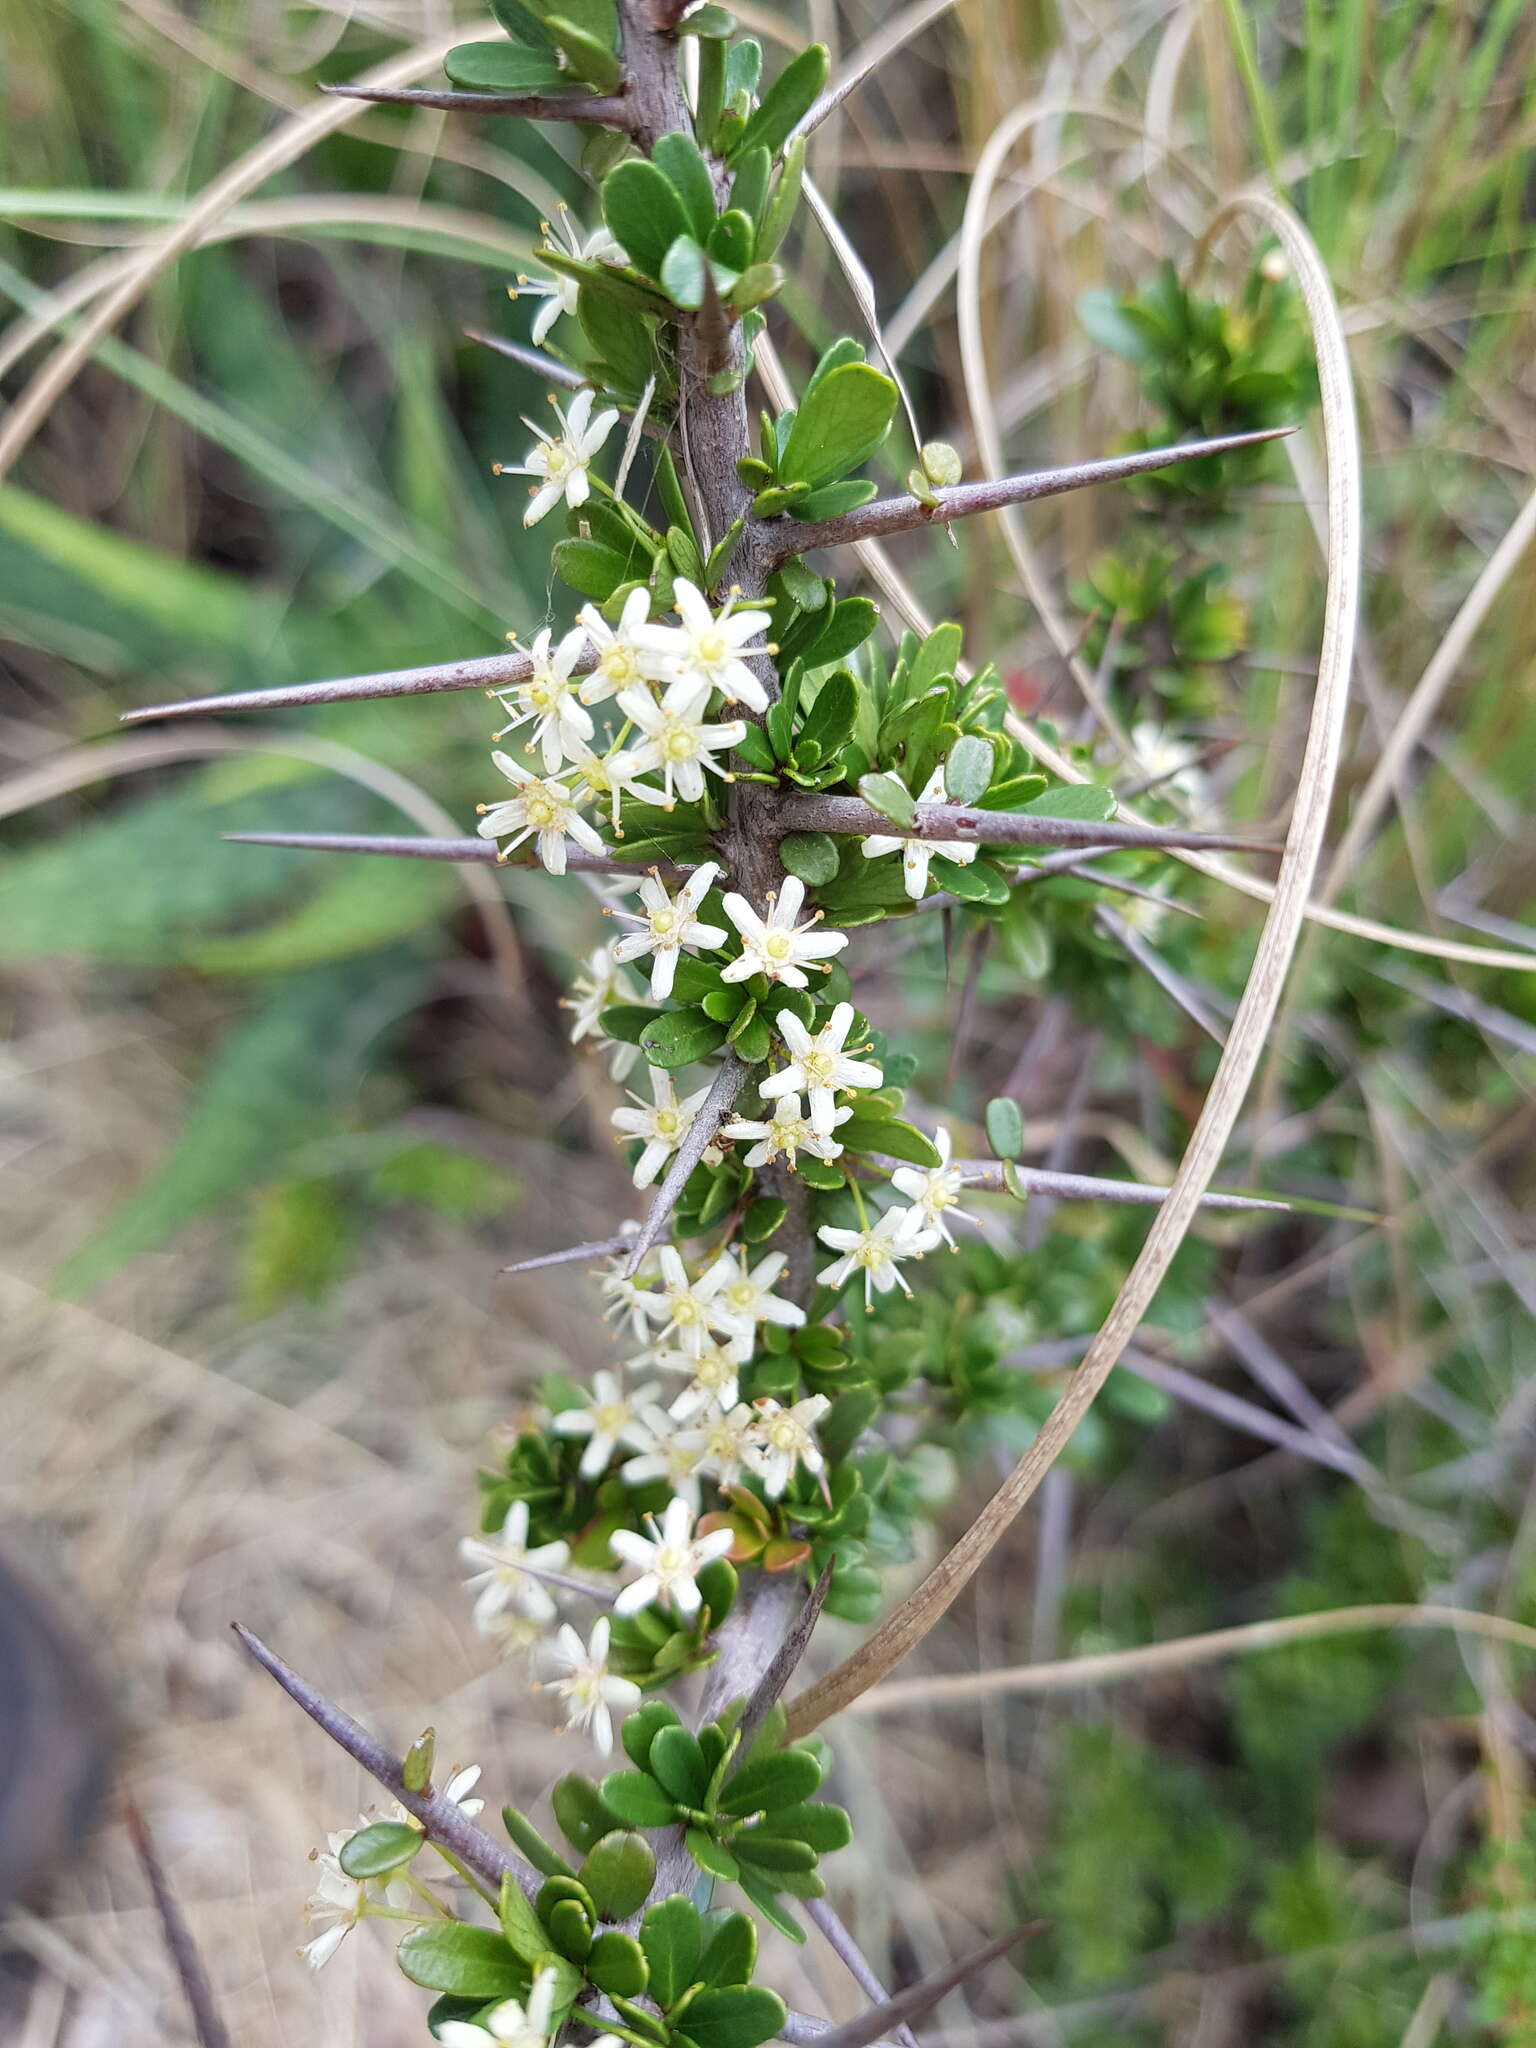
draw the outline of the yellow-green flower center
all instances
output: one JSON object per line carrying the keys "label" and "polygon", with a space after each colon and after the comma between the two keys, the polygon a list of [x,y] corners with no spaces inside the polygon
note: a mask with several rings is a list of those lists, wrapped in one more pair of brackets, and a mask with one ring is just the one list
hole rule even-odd
{"label": "yellow-green flower center", "polygon": [[783,932],[773,932],[768,937],[764,946],[764,951],[767,957],[776,961],[784,961],[790,957],[793,950],[792,941],[789,935]]}
{"label": "yellow-green flower center", "polygon": [[730,644],[724,634],[713,627],[697,635],[694,641],[695,658],[701,665],[713,666],[724,662],[730,656]]}

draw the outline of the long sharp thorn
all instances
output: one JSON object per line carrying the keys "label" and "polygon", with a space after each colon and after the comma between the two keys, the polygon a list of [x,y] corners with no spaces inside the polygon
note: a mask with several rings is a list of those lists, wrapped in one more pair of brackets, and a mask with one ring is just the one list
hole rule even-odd
{"label": "long sharp thorn", "polygon": [[819,522],[777,518],[759,523],[760,537],[776,561],[817,548],[867,541],[924,526],[943,525],[956,518],[1035,501],[1096,484],[1119,481],[1191,459],[1220,454],[1282,437],[1296,430],[1290,426],[1176,444],[1011,477],[935,489],[931,503],[908,495],[877,499],[840,516]]}
{"label": "long sharp thorn", "polygon": [[534,1886],[509,1853],[461,1812],[457,1805],[435,1790],[411,1791],[405,1784],[402,1764],[356,1721],[328,1701],[244,1626],[234,1622],[231,1627],[244,1648],[318,1726],[421,1822],[428,1838],[453,1854],[497,1896],[505,1875],[530,1893]]}
{"label": "long sharp thorn", "polygon": [[1224,1023],[1198,989],[1184,976],[1177,972],[1148,941],[1107,905],[1099,904],[1095,910],[1095,921],[1163,991],[1181,1012],[1191,1019],[1218,1046],[1225,1047],[1227,1034]]}
{"label": "long sharp thorn", "polygon": [[1042,1931],[1046,1923],[1040,1920],[1010,1930],[959,1961],[929,1975],[914,1986],[869,2009],[854,2020],[817,2036],[817,2048],[869,2048],[881,2035],[926,2013],[952,1990],[974,1976],[1021,1941]]}
{"label": "long sharp thorn", "polygon": [[320,90],[330,96],[355,99],[374,104],[405,105],[454,112],[467,112],[543,120],[570,120],[620,128],[628,132],[633,122],[633,110],[624,97],[576,92],[553,94],[512,94],[443,88],[375,87],[346,83],[322,84]]}
{"label": "long sharp thorn", "polygon": [[[846,1926],[826,1898],[806,1900],[806,1915],[827,1940],[867,1998],[880,2003],[886,2002],[890,1995]],[[918,2048],[917,2038],[910,2026],[903,2024],[891,2030],[898,2048]]]}
{"label": "long sharp thorn", "polygon": [[230,2036],[218,2012],[214,1994],[188,1924],[166,1876],[142,1813],[131,1797],[124,1800],[124,1816],[133,1846],[150,1888],[167,1947],[180,1982],[200,2048],[230,2048]]}
{"label": "long sharp thorn", "polygon": [[535,1256],[499,1269],[502,1274],[513,1275],[579,1261],[592,1261],[624,1251],[631,1242],[632,1232],[624,1232],[603,1240],[576,1245],[560,1251]]}
{"label": "long sharp thorn", "polygon": [[[121,715],[120,723],[128,724],[230,711],[260,711],[468,689],[500,689],[528,680],[533,666],[527,654],[509,653],[445,664],[209,696],[134,709]],[[589,672],[592,662],[588,659],[584,670],[579,662],[574,672]]]}
{"label": "long sharp thorn", "polygon": [[[1061,1199],[1103,1200],[1136,1204],[1159,1204],[1166,1200],[1170,1189],[1154,1185],[1016,1165],[1012,1173],[1027,1192],[1037,1192]],[[1207,1191],[1200,1206],[1218,1210],[1290,1213],[1294,1205],[1282,1200]],[[955,1161],[965,1185],[981,1191],[1000,1191],[1006,1188],[1002,1166],[992,1161]]]}
{"label": "long sharp thorn", "polygon": [[[540,864],[532,854],[500,858],[492,842],[476,837],[456,839],[408,835],[269,833],[251,832],[220,835],[229,842],[309,851],[368,854],[463,863],[478,863],[518,869],[536,869]],[[595,855],[576,848],[567,848],[567,870],[639,878],[634,863],[609,855]],[[685,881],[694,868],[662,861],[647,862],[647,872],[654,868],[661,878],[671,881]]]}
{"label": "long sharp thorn", "polygon": [[[918,803],[912,823],[899,828],[902,835],[923,840],[947,840],[987,847],[1007,845],[1082,847],[1094,846],[1101,852],[1117,847],[1182,847],[1280,854],[1284,849],[1273,842],[1239,834],[1202,834],[1181,826],[1149,826],[1136,823],[1090,821],[1022,812],[985,811],[970,806]],[[787,798],[779,807],[778,822],[783,831],[812,830],[838,835],[890,834],[892,821],[859,798],[842,795],[804,795]]]}
{"label": "long sharp thorn", "polygon": [[728,1047],[717,1076],[671,1162],[650,1209],[632,1243],[624,1277],[633,1279],[650,1250],[659,1242],[686,1181],[719,1131],[744,1083],[747,1069],[744,1063]]}
{"label": "long sharp thorn", "polygon": [[547,356],[531,346],[475,328],[465,328],[465,338],[513,361],[540,378],[568,390],[577,391],[587,381],[578,370]]}
{"label": "long sharp thorn", "polygon": [[796,1669],[808,1645],[830,1588],[835,1560],[829,1559],[807,1597],[792,1627],[747,1703],[737,1724],[739,1758],[745,1759],[753,1740]]}

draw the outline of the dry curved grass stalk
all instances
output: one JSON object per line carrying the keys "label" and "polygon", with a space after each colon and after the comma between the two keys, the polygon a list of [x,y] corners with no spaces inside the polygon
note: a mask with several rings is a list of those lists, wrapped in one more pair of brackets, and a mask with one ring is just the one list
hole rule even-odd
{"label": "dry curved grass stalk", "polygon": [[1057,1661],[948,1676],[914,1678],[881,1685],[862,1695],[848,1710],[859,1715],[873,1715],[909,1707],[962,1702],[999,1695],[1035,1696],[1126,1682],[1324,1637],[1399,1628],[1447,1629],[1536,1652],[1536,1629],[1501,1616],[1473,1609],[1404,1603],[1381,1603],[1282,1617],[1125,1649]]}
{"label": "dry curved grass stalk", "polygon": [[[290,119],[207,186],[185,218],[147,245],[131,270],[101,299],[94,311],[45,362],[12,407],[0,433],[0,479],[7,474],[55,404],[89,360],[96,344],[113,330],[156,280],[203,237],[205,230],[248,193],[306,153],[326,135],[354,120],[364,110],[362,102],[325,99]],[[383,86],[401,85],[435,68],[450,48],[476,29],[466,24],[451,34],[439,35],[374,68],[359,83]]]}
{"label": "dry curved grass stalk", "polygon": [[882,1679],[927,1633],[952,1604],[1060,1455],[1139,1324],[1185,1235],[1234,1128],[1279,1002],[1284,976],[1301,934],[1324,835],[1344,732],[1360,584],[1361,514],[1360,452],[1347,354],[1333,293],[1314,243],[1290,210],[1271,198],[1252,196],[1234,201],[1215,218],[1211,240],[1246,211],[1281,239],[1304,298],[1317,354],[1328,465],[1328,580],[1319,671],[1287,843],[1270,907],[1230,1035],[1171,1188],[1105,1322],[1038,1437],[962,1538],[853,1656],[790,1704],[790,1727],[796,1735],[808,1733]]}

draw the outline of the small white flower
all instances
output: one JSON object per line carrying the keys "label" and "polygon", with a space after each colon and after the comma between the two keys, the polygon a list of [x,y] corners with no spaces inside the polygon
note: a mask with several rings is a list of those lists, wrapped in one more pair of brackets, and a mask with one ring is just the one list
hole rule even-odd
{"label": "small white flower", "polygon": [[566,634],[551,652],[552,630],[546,626],[537,634],[528,652],[532,667],[528,680],[494,692],[505,710],[516,714],[493,737],[499,739],[531,720],[535,721],[532,743],[540,749],[546,774],[553,776],[575,748],[593,738],[593,721],[579,700],[572,670],[587,646],[586,635],[578,629]]}
{"label": "small white flower", "polygon": [[568,1727],[590,1731],[599,1753],[606,1757],[613,1749],[612,1708],[622,1716],[640,1703],[642,1689],[633,1681],[609,1673],[607,1663],[610,1641],[610,1622],[606,1615],[595,1621],[588,1645],[584,1646],[575,1628],[564,1623],[550,1645],[549,1656],[564,1668],[566,1676],[546,1682],[542,1689],[555,1691],[564,1703]]}
{"label": "small white flower", "polygon": [[[802,1112],[801,1097],[795,1092],[780,1094],[768,1120],[735,1120],[723,1126],[720,1135],[730,1140],[756,1140],[742,1162],[753,1171],[783,1156],[791,1170],[795,1169],[798,1152],[803,1150],[828,1163],[840,1156],[844,1148],[833,1137],[818,1133]],[[840,1107],[833,1111],[832,1120],[834,1127],[852,1117],[852,1107]]]}
{"label": "small white flower", "polygon": [[595,604],[584,605],[578,615],[597,655],[596,666],[580,687],[583,703],[597,703],[630,688],[675,680],[678,668],[654,647],[651,637],[662,629],[648,626],[651,592],[643,583],[628,592],[616,626],[609,624]]}
{"label": "small white flower", "polygon": [[610,408],[591,419],[594,394],[589,386],[577,393],[567,413],[551,398],[561,431],[558,436],[549,436],[530,419],[523,420],[538,441],[522,465],[495,465],[496,474],[526,475],[536,479],[523,520],[525,527],[534,525],[562,500],[573,509],[585,503],[590,494],[589,467],[619,419],[618,410]]}
{"label": "small white flower", "polygon": [[847,932],[818,930],[823,914],[819,911],[805,924],[796,928],[795,921],[804,905],[805,887],[800,878],[789,875],[771,898],[766,920],[736,891],[724,895],[723,906],[742,940],[742,954],[721,971],[725,982],[743,981],[756,973],[799,990],[808,986],[802,963],[821,962],[843,950],[850,941]]}
{"label": "small white flower", "polygon": [[880,1087],[884,1071],[874,1062],[850,1056],[844,1048],[856,1014],[850,1002],[836,1004],[827,1022],[814,1036],[791,1010],[779,1011],[776,1026],[791,1055],[789,1064],[759,1084],[760,1095],[770,1100],[804,1091],[808,1095],[809,1121],[814,1131],[829,1138],[837,1122],[835,1094],[840,1089]]}
{"label": "small white flower", "polygon": [[548,1590],[528,1568],[561,1571],[569,1564],[570,1547],[563,1539],[528,1550],[529,1508],[526,1500],[516,1500],[509,1509],[498,1536],[464,1538],[459,1545],[460,1557],[479,1568],[465,1584],[477,1593],[474,1610],[475,1625],[482,1634],[501,1635],[500,1620],[510,1610],[543,1627],[555,1618],[556,1605]]}
{"label": "small white flower", "polygon": [[1213,817],[1210,780],[1199,763],[1200,748],[1192,742],[1181,740],[1152,721],[1141,721],[1132,726],[1130,736],[1136,764],[1149,787],[1149,793],[1181,797],[1193,820],[1206,823]]}
{"label": "small white flower", "polygon": [[607,809],[615,835],[622,838],[621,805],[625,798],[661,807],[664,801],[664,791],[641,780],[647,765],[636,750],[616,747],[600,757],[587,743],[576,741],[568,748],[568,771],[580,786],[580,801],[594,803]]}
{"label": "small white flower", "polygon": [[805,1312],[796,1304],[771,1292],[787,1263],[785,1254],[771,1252],[749,1271],[730,1251],[723,1251],[697,1283],[699,1293],[709,1300],[714,1326],[729,1337],[750,1345],[757,1323],[767,1321],[790,1329],[805,1323]]}
{"label": "small white flower", "polygon": [[748,1464],[762,1478],[768,1499],[781,1498],[799,1462],[813,1475],[822,1471],[825,1462],[816,1440],[813,1426],[831,1406],[829,1398],[818,1394],[787,1407],[770,1398],[759,1399],[746,1456]]}
{"label": "small white flower", "polygon": [[656,655],[673,663],[673,671],[719,692],[726,701],[741,701],[757,712],[767,711],[769,699],[763,684],[746,664],[746,655],[768,655],[767,645],[749,648],[746,643],[771,624],[767,611],[734,611],[738,593],[734,591],[719,614],[713,613],[703,594],[685,578],[675,582],[675,607],[683,622],[680,628],[654,626],[648,629],[647,643]]}
{"label": "small white flower", "polygon": [[596,829],[577,810],[571,790],[562,783],[540,778],[502,752],[493,749],[492,762],[520,792],[515,798],[480,808],[479,836],[508,842],[498,849],[503,860],[529,837],[536,835],[538,859],[551,874],[562,875],[567,870],[566,840],[568,836],[589,853],[603,853],[603,843]]}
{"label": "small white flower", "polygon": [[[980,850],[975,842],[927,840],[900,835],[872,834],[862,840],[861,849],[866,859],[874,859],[893,852],[901,852],[905,893],[913,900],[921,900],[927,888],[930,859],[937,854],[960,865],[970,865]],[[922,803],[941,803],[947,801],[943,765],[934,772],[917,800]]]}
{"label": "small white flower", "polygon": [[705,1342],[697,1354],[669,1349],[656,1351],[650,1362],[659,1370],[688,1376],[691,1382],[672,1403],[670,1413],[677,1421],[687,1421],[701,1414],[728,1410],[736,1405],[739,1392],[739,1365],[745,1361],[738,1355],[739,1347]]}
{"label": "small white flower", "polygon": [[926,1227],[919,1212],[911,1209],[894,1209],[882,1215],[872,1228],[853,1230],[822,1226],[817,1233],[824,1244],[843,1255],[818,1273],[820,1283],[841,1289],[855,1273],[862,1270],[867,1311],[872,1305],[873,1292],[887,1292],[899,1284],[909,1296],[912,1290],[899,1269],[900,1261],[922,1255],[942,1242],[938,1230]]}
{"label": "small white flower", "polygon": [[621,1466],[620,1475],[627,1485],[638,1486],[661,1480],[667,1482],[675,1498],[684,1499],[696,1515],[700,1508],[700,1469],[707,1454],[707,1440],[702,1430],[683,1428],[668,1411],[653,1403],[644,1410],[641,1421],[648,1435],[647,1448]]}
{"label": "small white flower", "polygon": [[671,994],[681,948],[716,948],[728,938],[724,928],[697,921],[694,915],[720,870],[718,864],[708,861],[693,872],[673,899],[655,873],[647,875],[638,885],[643,914],[622,911],[615,913],[619,922],[636,927],[614,946],[615,959],[625,963],[651,955],[651,996],[662,1002]]}
{"label": "small white flower", "polygon": [[[637,1343],[645,1344],[651,1332],[645,1302],[655,1297],[652,1285],[657,1256],[653,1250],[645,1258],[637,1275],[630,1277],[627,1273],[628,1255],[623,1253],[609,1262],[600,1283],[602,1291],[609,1299],[610,1306],[604,1310],[605,1320],[621,1320],[627,1316],[632,1335]],[[631,1231],[637,1226],[627,1223],[624,1230]]]}
{"label": "small white flower", "polygon": [[640,994],[615,958],[612,944],[596,947],[572,980],[572,995],[562,1003],[575,1014],[570,1036],[573,1045],[587,1038],[611,1051],[611,1071],[615,1079],[623,1080],[639,1056],[639,1048],[631,1042],[609,1040],[600,1027],[601,1012],[614,1005],[635,1003]]}
{"label": "small white flower", "polygon": [[[376,1901],[397,1912],[410,1907],[415,1893],[403,1875],[380,1880],[359,1880],[349,1877],[340,1865],[339,1855],[357,1829],[329,1833],[327,1852],[312,1854],[317,1870],[315,1890],[304,1908],[305,1921],[318,1930],[299,1952],[312,1969],[322,1969],[338,1950],[346,1936]],[[361,1815],[360,1826],[370,1825],[367,1815]]]}
{"label": "small white flower", "polygon": [[593,1389],[583,1395],[589,1405],[579,1410],[565,1410],[555,1416],[551,1426],[555,1435],[588,1437],[578,1468],[582,1478],[596,1478],[605,1470],[616,1448],[621,1445],[644,1449],[647,1439],[637,1411],[653,1400],[661,1389],[653,1382],[625,1394],[619,1375],[603,1370],[594,1373]]}
{"label": "small white flower", "polygon": [[712,1471],[720,1487],[729,1487],[739,1478],[751,1441],[754,1420],[752,1410],[744,1404],[738,1404],[726,1412],[705,1416],[700,1425],[705,1441],[705,1466]]}
{"label": "small white flower", "polygon": [[960,1170],[951,1164],[952,1142],[948,1129],[940,1126],[934,1133],[934,1144],[940,1156],[940,1165],[932,1169],[901,1167],[890,1175],[893,1187],[911,1203],[926,1225],[937,1230],[946,1242],[954,1246],[945,1213],[950,1210],[955,1218],[973,1222],[977,1220],[958,1207],[963,1180]]}
{"label": "small white flower", "polygon": [[[436,2038],[443,2048],[487,2048],[488,2041],[498,2048],[546,2048],[551,2035],[558,1979],[555,1970],[545,1968],[535,1976],[526,2008],[516,2000],[501,2001],[474,2023],[456,2020],[440,2021]],[[589,2044],[589,2048],[621,2048],[617,2037],[608,2033]]]}
{"label": "small white flower", "polygon": [[[591,263],[625,264],[628,257],[605,226],[601,226],[583,239],[570,220],[568,209],[562,204],[555,222],[540,222],[548,246],[574,258]],[[515,298],[526,292],[542,294],[545,299],[531,326],[531,339],[535,347],[541,347],[561,314],[576,316],[580,281],[557,271],[548,281],[533,283],[520,277],[518,287],[508,294]]]}
{"label": "small white flower", "polygon": [[717,1530],[701,1537],[694,1534],[695,1515],[685,1500],[673,1499],[660,1517],[646,1517],[653,1533],[650,1539],[624,1529],[614,1531],[609,1540],[611,1548],[622,1561],[640,1571],[641,1576],[623,1589],[614,1601],[617,1613],[631,1615],[665,1597],[679,1616],[688,1620],[697,1614],[703,1602],[695,1580],[705,1565],[731,1549],[735,1538],[729,1529]]}
{"label": "small white flower", "polygon": [[647,1068],[653,1099],[649,1104],[628,1090],[633,1108],[620,1107],[611,1113],[611,1122],[626,1139],[643,1139],[644,1147],[634,1169],[633,1180],[636,1188],[650,1187],[668,1159],[682,1143],[709,1091],[708,1086],[679,1101],[670,1072]]}
{"label": "small white flower", "polygon": [[713,1290],[706,1287],[704,1281],[690,1282],[679,1251],[673,1245],[660,1247],[659,1255],[662,1277],[661,1287],[644,1297],[646,1311],[662,1326],[661,1335],[676,1331],[679,1348],[701,1354],[706,1344],[714,1313],[710,1297]]}
{"label": "small white flower", "polygon": [[674,802],[674,788],[684,801],[695,802],[703,796],[705,772],[723,776],[727,771],[715,757],[736,745],[746,731],[744,721],[708,722],[704,716],[709,694],[707,686],[687,676],[670,684],[659,703],[641,686],[619,692],[618,708],[641,730],[645,740],[635,751],[643,771],[662,770],[667,808]]}

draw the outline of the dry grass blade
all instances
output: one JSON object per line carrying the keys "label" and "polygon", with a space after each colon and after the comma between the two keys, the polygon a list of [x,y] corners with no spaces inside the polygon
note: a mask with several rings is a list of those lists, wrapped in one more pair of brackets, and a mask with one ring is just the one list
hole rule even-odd
{"label": "dry grass blade", "polygon": [[[363,110],[361,101],[324,100],[290,119],[210,183],[186,217],[146,246],[131,272],[107,293],[74,333],[46,361],[14,403],[0,431],[0,478],[6,475],[54,405],[89,360],[98,342],[113,330],[163,273],[201,240],[208,227],[247,194],[305,154],[326,135],[348,124]],[[432,38],[374,68],[359,84],[384,87],[404,84],[437,66],[451,48],[473,29],[463,24],[456,32]]]}
{"label": "dry grass blade", "polygon": [[878,67],[935,20],[952,9],[957,0],[914,0],[861,44],[854,58],[841,70],[792,131],[791,140],[813,133]]}
{"label": "dry grass blade", "polygon": [[1320,902],[1331,905],[1347,881],[1413,751],[1421,739],[1461,661],[1520,560],[1536,536],[1536,494],[1532,493],[1484,566],[1388,732],[1380,754],[1365,785],[1351,805],[1348,820],[1319,892]]}
{"label": "dry grass blade", "polygon": [[121,722],[127,725],[213,713],[250,710],[258,711],[478,688],[489,691],[526,681],[531,674],[532,662],[526,654],[510,653],[418,668],[216,695],[138,708],[122,714]]}
{"label": "dry grass blade", "polygon": [[[454,821],[429,795],[403,775],[334,742],[277,731],[234,734],[210,728],[164,736],[142,735],[74,749],[0,784],[0,819],[114,775],[162,766],[175,761],[246,752],[276,753],[329,769],[375,792],[431,832],[450,830]],[[464,860],[458,864],[468,893],[476,905],[505,995],[519,1002],[525,979],[521,948],[509,908],[493,879]]]}
{"label": "dry grass blade", "polygon": [[638,1233],[633,1237],[624,1277],[633,1278],[649,1252],[660,1240],[685,1184],[725,1120],[746,1079],[747,1067],[734,1053],[727,1049],[716,1077],[677,1150]]}
{"label": "dry grass blade", "polygon": [[1125,1682],[1323,1637],[1396,1628],[1449,1629],[1536,1652],[1536,1629],[1498,1615],[1438,1605],[1382,1604],[1333,1609],[1241,1625],[1158,1643],[1053,1662],[944,1677],[913,1678],[881,1685],[862,1695],[850,1711],[864,1715],[1006,1694],[1041,1695]]}
{"label": "dry grass blade", "polygon": [[244,1648],[312,1720],[420,1822],[429,1840],[443,1848],[497,1896],[505,1876],[525,1890],[532,1890],[528,1875],[498,1843],[470,1820],[453,1801],[430,1787],[414,1792],[405,1785],[402,1763],[359,1724],[329,1701],[239,1622],[230,1625]]}
{"label": "dry grass blade", "polygon": [[125,1800],[124,1813],[129,1835],[151,1891],[168,1950],[179,1978],[200,2048],[230,2048],[230,2036],[218,2012],[212,1988],[188,1926],[163,1869],[144,1818],[134,1800]]}
{"label": "dry grass blade", "polygon": [[958,1962],[934,1972],[910,1988],[873,2007],[846,2024],[833,2027],[817,2036],[817,2048],[868,2048],[883,2034],[926,2013],[952,1990],[968,1981],[1021,1941],[1041,1932],[1045,1923],[1038,1921],[1014,1928],[987,1943]]}
{"label": "dry grass blade", "polygon": [[1331,288],[1313,242],[1288,208],[1266,197],[1249,197],[1222,211],[1212,233],[1249,211],[1281,240],[1302,293],[1317,353],[1328,468],[1328,577],[1318,678],[1286,848],[1249,977],[1210,1088],[1170,1190],[1103,1326],[1034,1443],[963,1537],[857,1653],[790,1706],[793,1733],[807,1733],[885,1676],[922,1638],[955,1600],[1060,1455],[1141,1321],[1194,1217],[1229,1139],[1259,1061],[1303,925],[1326,825],[1345,724],[1360,585],[1361,513],[1360,455],[1347,353]]}

